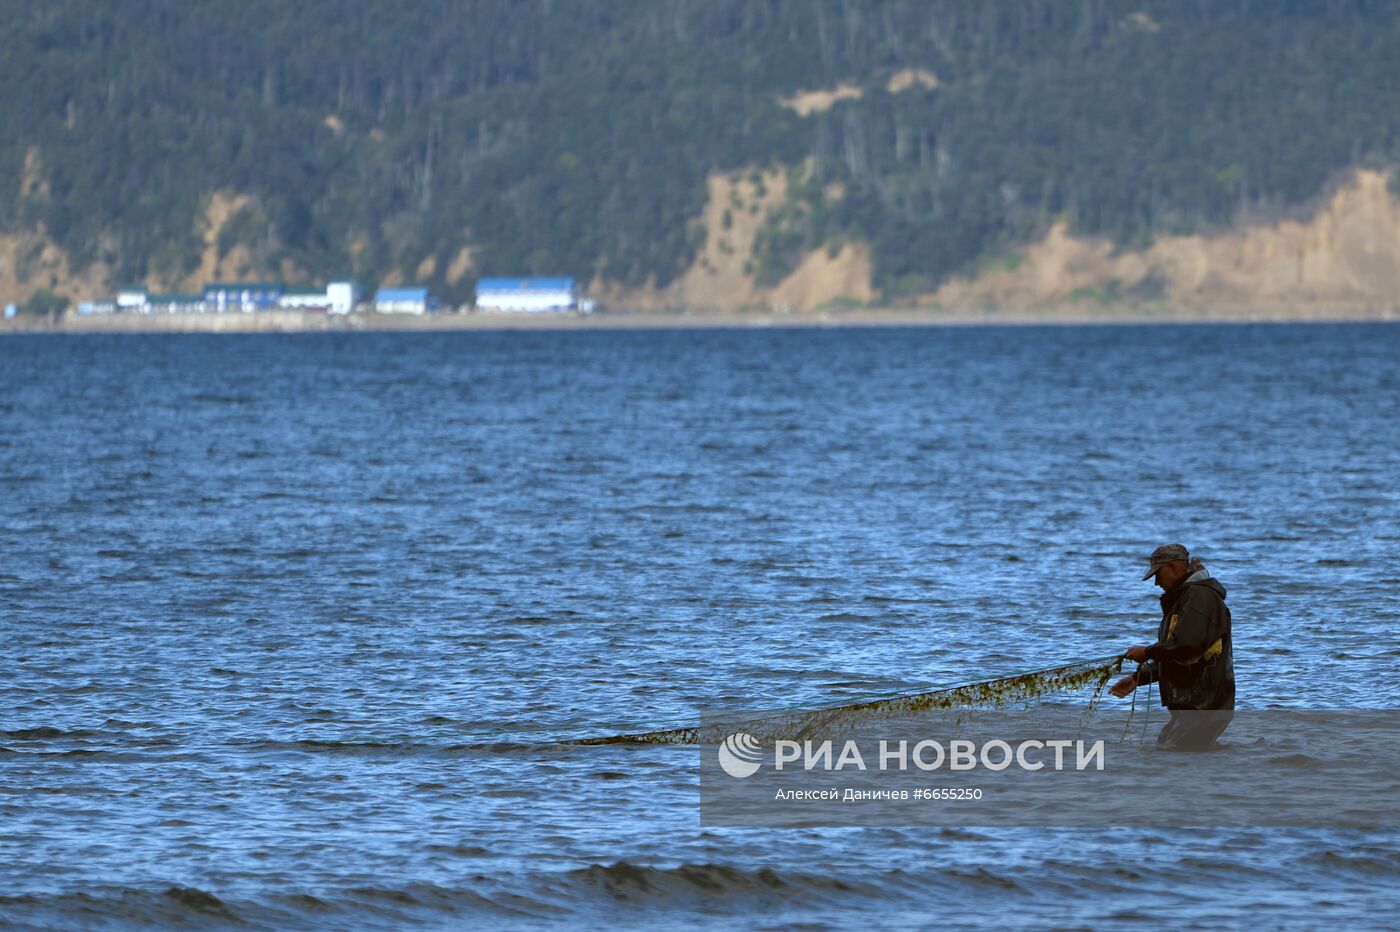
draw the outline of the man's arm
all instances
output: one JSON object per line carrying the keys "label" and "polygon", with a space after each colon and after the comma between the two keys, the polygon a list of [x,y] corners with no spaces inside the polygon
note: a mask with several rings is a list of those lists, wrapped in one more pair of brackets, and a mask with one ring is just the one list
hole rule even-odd
{"label": "man's arm", "polygon": [[1158,679],[1157,664],[1149,662],[1140,665],[1134,673],[1119,679],[1109,690],[1110,695],[1120,698],[1127,696],[1138,688],[1149,685]]}

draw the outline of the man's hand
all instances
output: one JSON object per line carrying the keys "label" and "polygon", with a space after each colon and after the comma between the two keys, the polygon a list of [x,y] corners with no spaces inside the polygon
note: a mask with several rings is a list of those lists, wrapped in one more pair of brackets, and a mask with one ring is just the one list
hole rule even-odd
{"label": "man's hand", "polygon": [[1117,681],[1109,690],[1110,694],[1118,698],[1122,698],[1130,694],[1137,688],[1137,681],[1136,674],[1130,674]]}
{"label": "man's hand", "polygon": [[1139,663],[1147,662],[1147,646],[1140,645],[1131,647],[1126,651],[1125,656],[1128,661]]}

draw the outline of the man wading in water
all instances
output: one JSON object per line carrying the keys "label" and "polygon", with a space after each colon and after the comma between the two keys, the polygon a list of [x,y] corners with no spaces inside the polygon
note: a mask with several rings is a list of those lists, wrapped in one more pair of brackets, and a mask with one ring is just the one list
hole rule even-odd
{"label": "man wading in water", "polygon": [[1138,688],[1158,681],[1162,704],[1170,710],[1171,718],[1156,739],[1160,747],[1187,750],[1210,750],[1230,722],[1236,697],[1231,644],[1231,615],[1224,602],[1226,590],[1180,543],[1157,548],[1149,558],[1150,568],[1144,580],[1156,576],[1156,585],[1164,591],[1159,601],[1163,612],[1156,643],[1148,646],[1133,646],[1126,651],[1126,659],[1140,664],[1136,672],[1119,680],[1108,690],[1116,697],[1125,697]]}

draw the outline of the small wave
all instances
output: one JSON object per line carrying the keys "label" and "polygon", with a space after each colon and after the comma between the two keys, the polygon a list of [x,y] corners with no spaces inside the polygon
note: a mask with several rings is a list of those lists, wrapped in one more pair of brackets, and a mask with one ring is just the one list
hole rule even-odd
{"label": "small wave", "polygon": [[1288,767],[1303,769],[1312,769],[1326,766],[1326,762],[1302,753],[1295,753],[1275,757],[1268,759],[1267,763]]}
{"label": "small wave", "polygon": [[194,912],[232,919],[236,918],[232,911],[218,897],[197,888],[171,887],[162,894],[168,899]]}
{"label": "small wave", "polygon": [[19,740],[42,740],[82,738],[94,736],[98,733],[91,730],[81,729],[67,731],[51,726],[38,726],[36,727],[4,731],[0,731],[0,735]]}
{"label": "small wave", "polygon": [[645,901],[702,897],[756,897],[762,899],[807,899],[824,894],[863,895],[878,898],[887,892],[874,885],[851,882],[835,877],[793,872],[780,873],[770,868],[746,869],[720,864],[685,864],[670,868],[647,867],[620,861],[610,865],[596,864],[561,874],[555,895],[566,901],[577,894],[580,887],[605,893],[613,899],[621,901]]}
{"label": "small wave", "polygon": [[829,681],[824,681],[819,684],[823,689],[834,691],[843,690],[871,690],[889,686],[889,681],[884,679],[838,679]]}
{"label": "small wave", "polygon": [[1271,872],[1265,869],[1251,866],[1232,859],[1185,856],[1178,860],[1179,866],[1188,872],[1196,872],[1203,876],[1215,875],[1234,877],[1243,875],[1268,876]]}
{"label": "small wave", "polygon": [[1376,850],[1377,857],[1364,854],[1343,854],[1329,850],[1306,857],[1305,862],[1318,866],[1370,873],[1384,873],[1392,876],[1400,870],[1400,857],[1393,851]]}
{"label": "small wave", "polygon": [[407,742],[364,742],[306,739],[288,740],[264,740],[247,742],[244,746],[256,751],[317,753],[359,755],[407,755],[442,750],[438,747]]}
{"label": "small wave", "polygon": [[573,742],[558,739],[530,742],[523,740],[501,740],[497,739],[452,744],[433,749],[448,755],[463,754],[503,755],[535,752],[548,748],[563,748],[572,746]]}
{"label": "small wave", "polygon": [[302,927],[309,919],[337,913],[352,928],[421,921],[428,915],[490,913],[498,916],[537,917],[556,915],[564,910],[515,893],[486,894],[475,890],[445,888],[427,884],[411,884],[404,887],[360,887],[333,894],[296,891],[274,893],[255,900],[228,900],[196,887],[172,886],[162,891],[124,887],[46,895],[0,895],[0,926],[14,925],[37,928],[108,927],[267,928]]}
{"label": "small wave", "polygon": [[44,926],[61,927],[77,923],[89,924],[98,919],[125,921],[140,924],[209,926],[212,920],[241,925],[244,921],[232,908],[217,896],[197,888],[173,886],[161,892],[126,888],[120,888],[99,893],[77,892],[48,896],[28,895],[0,896],[0,922],[9,919],[38,923]]}
{"label": "small wave", "polygon": [[115,718],[109,718],[103,722],[103,728],[114,730],[125,730],[143,728],[151,728],[160,727],[153,723],[146,722],[144,723],[132,722],[127,720]]}
{"label": "small wave", "polygon": [[343,897],[322,904],[322,908],[356,908],[381,915],[403,918],[429,911],[440,913],[483,912],[528,917],[560,912],[557,908],[517,894],[500,894],[494,897],[478,890],[445,888],[429,884],[413,884],[405,887],[364,887],[351,890]]}
{"label": "small wave", "polygon": [[971,871],[953,870],[947,871],[947,876],[961,882],[977,886],[991,887],[1008,891],[1020,891],[1024,888],[1013,879],[997,874],[982,867]]}
{"label": "small wave", "polygon": [[227,394],[207,392],[198,392],[189,396],[187,400],[195,403],[241,405],[251,404],[254,400],[251,396],[242,394]]}
{"label": "small wave", "polygon": [[456,857],[468,857],[472,858],[487,857],[492,854],[491,850],[480,846],[459,844],[455,845],[430,844],[426,847],[433,852],[449,854]]}

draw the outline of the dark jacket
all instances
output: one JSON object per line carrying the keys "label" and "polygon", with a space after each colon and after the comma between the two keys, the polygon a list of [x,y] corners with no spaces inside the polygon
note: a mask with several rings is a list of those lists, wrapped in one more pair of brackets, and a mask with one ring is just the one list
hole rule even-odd
{"label": "dark jacket", "polygon": [[1225,603],[1226,588],[1202,569],[1162,595],[1160,600],[1163,614],[1157,641],[1147,649],[1148,661],[1138,669],[1138,685],[1159,682],[1162,704],[1170,709],[1219,710],[1234,708],[1235,688],[1231,639],[1231,614]]}

